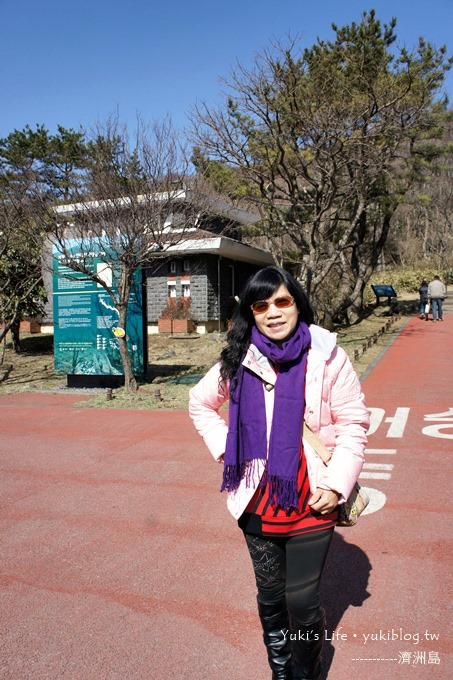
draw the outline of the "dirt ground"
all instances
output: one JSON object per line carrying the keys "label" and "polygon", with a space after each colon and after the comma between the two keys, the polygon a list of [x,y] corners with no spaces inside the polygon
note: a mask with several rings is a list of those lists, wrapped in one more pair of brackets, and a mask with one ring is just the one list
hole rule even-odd
{"label": "dirt ground", "polygon": [[[158,409],[183,410],[187,408],[188,390],[216,361],[226,340],[224,333],[212,333],[205,335],[169,336],[149,335],[149,369],[146,380],[142,382],[136,394],[128,394],[120,388],[113,391],[113,399],[107,400],[106,390],[77,390],[86,398],[79,404],[83,407]],[[23,335],[21,352],[17,355],[12,351],[11,344],[7,341],[0,371],[0,394],[28,391],[76,392],[67,388],[66,376],[55,374],[53,364],[53,335]],[[407,319],[407,315],[414,313],[409,303],[400,315],[390,315],[388,309],[381,307],[360,323],[348,328],[337,328],[338,342],[349,354],[360,377],[366,372]],[[87,391],[92,397],[86,402]]]}

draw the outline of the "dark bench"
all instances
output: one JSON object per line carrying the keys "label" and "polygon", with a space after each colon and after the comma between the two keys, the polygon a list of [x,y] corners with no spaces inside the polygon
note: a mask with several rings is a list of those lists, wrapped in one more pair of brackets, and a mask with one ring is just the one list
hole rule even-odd
{"label": "dark bench", "polygon": [[391,302],[391,298],[396,298],[397,295],[392,285],[370,285],[376,297],[376,304],[379,305],[380,303],[380,298],[387,298],[387,302],[390,306]]}

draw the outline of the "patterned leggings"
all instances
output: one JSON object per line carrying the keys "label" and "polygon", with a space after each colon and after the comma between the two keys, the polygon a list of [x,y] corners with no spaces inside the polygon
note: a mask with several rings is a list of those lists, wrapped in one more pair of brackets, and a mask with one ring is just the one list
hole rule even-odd
{"label": "patterned leggings", "polygon": [[252,561],[258,592],[257,601],[268,604],[281,602],[291,616],[306,625],[310,625],[320,619],[321,615],[319,588],[321,576],[334,530],[329,529],[287,538],[260,537],[245,533],[245,537]]}

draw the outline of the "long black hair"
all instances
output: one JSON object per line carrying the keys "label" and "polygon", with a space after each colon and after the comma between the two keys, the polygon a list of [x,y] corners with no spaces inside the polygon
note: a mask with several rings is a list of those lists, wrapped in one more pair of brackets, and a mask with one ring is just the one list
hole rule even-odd
{"label": "long black hair", "polygon": [[304,290],[291,274],[278,266],[269,266],[260,270],[249,278],[241,294],[240,299],[233,316],[231,328],[227,335],[227,345],[222,351],[220,356],[221,368],[221,376],[224,380],[234,378],[250,342],[251,333],[254,325],[254,317],[251,308],[251,304],[259,300],[265,300],[272,296],[279,287],[283,284],[294,299],[299,313],[299,321],[303,321],[309,326],[314,320],[314,314]]}

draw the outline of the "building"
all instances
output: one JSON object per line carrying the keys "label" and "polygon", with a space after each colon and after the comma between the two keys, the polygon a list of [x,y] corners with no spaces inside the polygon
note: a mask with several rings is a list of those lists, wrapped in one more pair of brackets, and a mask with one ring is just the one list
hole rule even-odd
{"label": "building", "polygon": [[148,328],[150,333],[158,332],[158,321],[167,304],[182,297],[190,308],[190,316],[199,334],[215,330],[224,330],[232,315],[236,298],[239,294],[247,278],[258,269],[273,263],[273,257],[269,252],[245,244],[226,236],[213,234],[206,231],[199,231],[168,250],[170,258],[156,271],[147,273],[147,308]]}
{"label": "building", "polygon": [[[267,251],[241,242],[243,227],[255,225],[259,219],[250,212],[237,208],[218,198],[210,199],[204,205],[202,215],[189,214],[185,207],[189,198],[189,192],[184,188],[177,191],[177,200],[172,200],[172,213],[167,215],[161,231],[162,237],[168,239],[170,245],[165,248],[165,256],[145,271],[146,283],[147,315],[148,333],[157,333],[163,328],[159,321],[165,314],[175,317],[178,309],[183,309],[191,322],[191,329],[201,333],[225,330],[231,317],[235,302],[247,278],[255,271],[274,262],[272,254]],[[68,219],[76,218],[83,211],[100,209],[102,202],[93,202],[85,204],[57,206],[57,213]],[[46,319],[52,319],[52,299],[50,277],[48,276],[49,301],[46,311]],[[127,218],[128,200],[124,199],[125,220]],[[43,330],[52,331],[51,324],[46,325],[44,320]],[[175,328],[167,326],[166,330],[176,332]]]}

